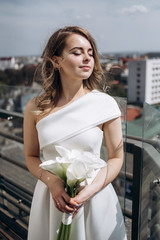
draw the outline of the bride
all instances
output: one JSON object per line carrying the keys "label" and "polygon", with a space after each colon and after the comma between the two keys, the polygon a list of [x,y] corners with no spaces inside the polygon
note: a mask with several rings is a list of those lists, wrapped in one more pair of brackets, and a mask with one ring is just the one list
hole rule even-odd
{"label": "bride", "polygon": [[[119,173],[123,163],[123,145],[121,125],[121,113],[115,100],[110,96],[100,90],[102,87],[102,71],[95,42],[91,35],[85,29],[75,26],[69,26],[58,30],[50,37],[42,55],[43,59],[41,71],[43,82],[44,91],[41,95],[29,101],[26,108],[24,118],[24,143],[26,164],[30,172],[38,179],[33,198],[29,222],[28,236],[28,240],[56,240],[57,236],[57,230],[59,227],[63,213],[73,213],[73,219],[70,238],[72,240],[125,240],[126,236],[123,218],[120,206],[115,192],[111,183]],[[99,157],[103,138],[105,141],[108,153],[108,160],[106,166],[101,168],[91,183],[80,188],[77,195],[73,198],[69,197],[64,188],[64,183],[59,177],[40,167],[42,160],[40,157],[40,150],[43,154],[43,161],[54,159],[59,155],[55,146],[59,145],[69,150],[76,149],[88,151]]]}

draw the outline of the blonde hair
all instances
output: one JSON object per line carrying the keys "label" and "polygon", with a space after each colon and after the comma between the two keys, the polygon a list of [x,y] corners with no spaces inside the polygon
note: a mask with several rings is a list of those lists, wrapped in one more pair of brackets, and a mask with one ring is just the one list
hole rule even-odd
{"label": "blonde hair", "polygon": [[50,37],[42,55],[43,60],[41,68],[41,72],[43,83],[43,88],[44,92],[39,96],[36,98],[36,102],[37,108],[41,111],[43,111],[48,104],[53,103],[54,106],[56,106],[60,97],[61,97],[62,89],[59,71],[58,70],[54,68],[53,61],[53,56],[61,56],[62,53],[66,45],[66,39],[72,34],[78,34],[86,38],[90,43],[93,49],[93,55],[95,63],[93,71],[91,75],[88,79],[84,79],[83,82],[83,86],[89,89],[90,90],[97,89],[101,89],[102,87],[102,76],[103,74],[101,65],[99,59],[96,45],[95,41],[88,31],[80,27],[76,26],[68,26],[58,30]]}

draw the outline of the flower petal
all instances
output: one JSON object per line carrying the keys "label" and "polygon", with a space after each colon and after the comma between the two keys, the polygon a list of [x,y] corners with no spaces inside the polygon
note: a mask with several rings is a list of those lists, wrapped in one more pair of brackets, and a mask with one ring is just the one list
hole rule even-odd
{"label": "flower petal", "polygon": [[68,158],[68,157],[70,153],[70,151],[64,147],[63,146],[55,145],[56,152],[57,151],[60,155],[61,157]]}
{"label": "flower petal", "polygon": [[62,179],[64,180],[65,179],[66,171],[66,170],[68,166],[64,168],[64,166],[58,163],[56,162],[58,161],[52,160],[47,160],[49,161],[44,161],[41,165],[40,163],[40,167],[52,173],[57,175],[58,176]]}
{"label": "flower petal", "polygon": [[89,170],[87,166],[84,162],[80,161],[76,161],[72,163],[68,168],[66,172],[67,180],[67,184],[71,187],[78,183],[82,182],[83,181],[87,178],[88,175],[87,174]]}

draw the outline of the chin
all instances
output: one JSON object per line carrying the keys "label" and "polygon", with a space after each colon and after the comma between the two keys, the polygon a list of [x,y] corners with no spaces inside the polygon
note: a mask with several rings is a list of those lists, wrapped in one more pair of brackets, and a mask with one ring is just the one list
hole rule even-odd
{"label": "chin", "polygon": [[91,75],[92,74],[83,74],[81,77],[84,79],[88,79]]}

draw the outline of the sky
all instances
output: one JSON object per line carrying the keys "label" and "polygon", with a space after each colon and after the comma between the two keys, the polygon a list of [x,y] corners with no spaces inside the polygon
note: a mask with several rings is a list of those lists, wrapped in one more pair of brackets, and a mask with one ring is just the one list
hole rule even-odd
{"label": "sky", "polygon": [[137,52],[160,51],[160,1],[156,0],[44,0],[0,0],[0,57],[11,56],[26,56],[41,55],[49,37],[54,31],[61,27],[68,25],[77,25],[86,28],[92,35],[95,39],[100,53],[125,52]]}

